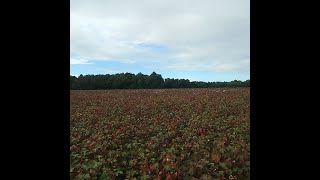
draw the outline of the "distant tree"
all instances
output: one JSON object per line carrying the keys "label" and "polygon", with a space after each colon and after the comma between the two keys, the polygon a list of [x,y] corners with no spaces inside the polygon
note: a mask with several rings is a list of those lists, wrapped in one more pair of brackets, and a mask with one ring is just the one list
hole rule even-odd
{"label": "distant tree", "polygon": [[78,80],[79,79],[75,76],[70,76],[70,89],[75,90],[80,88]]}
{"label": "distant tree", "polygon": [[149,87],[152,88],[162,88],[164,84],[164,81],[161,75],[154,72],[149,76]]}
{"label": "distant tree", "polygon": [[79,77],[70,75],[70,90],[77,89],[83,90],[90,89],[135,89],[140,88],[138,89],[151,88],[209,88],[214,87],[212,88],[219,87],[250,87],[250,80],[243,81],[235,80],[228,82],[209,82],[195,81],[191,82],[187,79],[179,79],[169,78],[163,79],[161,75],[153,72],[149,75],[145,75],[140,72],[136,75],[131,73],[120,73],[111,75],[109,74],[101,75],[103,74],[95,75],[82,75],[81,73]]}
{"label": "distant tree", "polygon": [[246,80],[244,83],[245,88],[246,87],[250,87],[250,80]]}
{"label": "distant tree", "polygon": [[145,77],[144,79],[145,74],[144,76],[140,71],[136,76],[136,84],[137,82],[136,87],[139,89],[145,88]]}

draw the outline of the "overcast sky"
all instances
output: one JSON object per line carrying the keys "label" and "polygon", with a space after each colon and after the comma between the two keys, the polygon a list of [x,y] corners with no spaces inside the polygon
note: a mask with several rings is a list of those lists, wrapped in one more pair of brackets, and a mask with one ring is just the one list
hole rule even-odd
{"label": "overcast sky", "polygon": [[150,74],[154,71],[161,74],[165,78],[185,78],[195,81],[216,81],[245,80],[250,79],[250,0],[244,0],[126,0],[71,0],[70,48],[71,54],[70,61],[71,67],[70,71],[71,75],[90,74],[111,74],[125,72]]}

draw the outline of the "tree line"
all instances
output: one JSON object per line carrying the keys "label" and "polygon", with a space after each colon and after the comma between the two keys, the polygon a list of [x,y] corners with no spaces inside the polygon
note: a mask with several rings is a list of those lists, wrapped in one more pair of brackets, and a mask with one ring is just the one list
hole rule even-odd
{"label": "tree line", "polygon": [[161,75],[154,72],[151,75],[145,75],[139,72],[137,75],[130,73],[125,73],[98,75],[82,75],[82,74],[78,77],[70,75],[70,90],[89,90],[112,89],[143,89],[166,88],[206,88],[229,87],[250,87],[250,80],[242,81],[236,80],[229,82],[212,82],[194,81],[190,81],[187,79],[179,79],[169,78],[163,79]]}

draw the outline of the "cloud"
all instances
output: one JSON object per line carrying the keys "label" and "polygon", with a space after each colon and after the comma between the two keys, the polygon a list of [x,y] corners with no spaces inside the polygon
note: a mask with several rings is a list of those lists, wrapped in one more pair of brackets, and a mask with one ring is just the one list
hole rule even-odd
{"label": "cloud", "polygon": [[71,53],[84,59],[72,59],[77,57],[71,56],[71,64],[83,64],[98,60],[103,61],[116,60],[122,63],[143,63],[149,61],[155,61],[160,62],[157,68],[197,71],[224,72],[240,73],[249,74],[250,70],[250,11],[249,0],[201,0],[197,1],[189,0],[138,0],[134,1],[126,0],[110,0],[106,1],[90,0],[71,0],[71,23],[70,25],[71,37],[70,43]]}
{"label": "cloud", "polygon": [[74,58],[70,58],[70,64],[93,64],[91,63],[90,63],[88,59],[84,59]]}

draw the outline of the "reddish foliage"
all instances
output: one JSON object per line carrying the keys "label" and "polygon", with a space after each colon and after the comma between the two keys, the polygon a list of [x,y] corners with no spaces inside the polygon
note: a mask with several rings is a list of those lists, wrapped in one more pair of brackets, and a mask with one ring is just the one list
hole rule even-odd
{"label": "reddish foliage", "polygon": [[168,173],[165,180],[172,180],[172,178],[171,173]]}
{"label": "reddish foliage", "polygon": [[122,176],[130,179],[135,178],[140,179],[144,176],[153,179],[191,179],[195,178],[206,179],[242,179],[250,175],[250,137],[250,113],[249,109],[250,103],[249,88],[237,88],[221,89],[209,88],[207,89],[126,90],[78,91],[71,91],[70,114],[70,173],[71,179],[95,179],[104,175],[112,179],[116,179]]}

